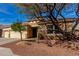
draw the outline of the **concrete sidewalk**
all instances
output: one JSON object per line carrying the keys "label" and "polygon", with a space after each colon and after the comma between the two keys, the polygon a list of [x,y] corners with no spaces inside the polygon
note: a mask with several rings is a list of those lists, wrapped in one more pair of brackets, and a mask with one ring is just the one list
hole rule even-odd
{"label": "concrete sidewalk", "polygon": [[14,54],[13,53],[10,48],[8,48],[0,47],[0,56],[18,56]]}
{"label": "concrete sidewalk", "polygon": [[9,43],[20,40],[18,39],[12,39],[0,38],[0,45],[7,44],[5,43]]}

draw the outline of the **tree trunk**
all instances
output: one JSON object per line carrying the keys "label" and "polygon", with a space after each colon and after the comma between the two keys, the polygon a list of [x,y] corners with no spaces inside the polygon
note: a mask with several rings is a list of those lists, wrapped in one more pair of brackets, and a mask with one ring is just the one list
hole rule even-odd
{"label": "tree trunk", "polygon": [[45,36],[46,44],[47,42],[48,46],[52,47],[53,46],[49,37],[48,39],[48,36]]}
{"label": "tree trunk", "polygon": [[10,29],[9,31],[9,39],[10,37]]}
{"label": "tree trunk", "polygon": [[20,32],[20,37],[22,42],[22,32]]}

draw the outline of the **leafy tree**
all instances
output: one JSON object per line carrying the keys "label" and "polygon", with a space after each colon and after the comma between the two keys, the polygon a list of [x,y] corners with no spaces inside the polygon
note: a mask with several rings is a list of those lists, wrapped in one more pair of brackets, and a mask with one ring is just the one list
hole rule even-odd
{"label": "leafy tree", "polygon": [[11,26],[11,29],[16,32],[19,32],[20,33],[21,41],[23,39],[22,36],[22,31],[26,30],[25,26],[23,26],[21,22],[15,22],[17,23],[13,23]]}

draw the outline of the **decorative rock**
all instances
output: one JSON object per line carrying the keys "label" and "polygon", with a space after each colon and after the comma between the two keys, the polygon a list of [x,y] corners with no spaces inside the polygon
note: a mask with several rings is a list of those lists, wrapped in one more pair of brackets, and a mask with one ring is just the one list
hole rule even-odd
{"label": "decorative rock", "polygon": [[19,46],[25,47],[25,45],[26,45],[24,41],[19,41],[21,42],[17,42],[16,45]]}
{"label": "decorative rock", "polygon": [[28,45],[32,45],[32,43],[30,42],[25,43]]}

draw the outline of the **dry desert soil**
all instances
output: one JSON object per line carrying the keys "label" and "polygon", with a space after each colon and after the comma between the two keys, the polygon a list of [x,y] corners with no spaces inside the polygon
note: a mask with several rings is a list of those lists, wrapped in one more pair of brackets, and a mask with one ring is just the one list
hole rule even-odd
{"label": "dry desert soil", "polygon": [[16,41],[18,42],[14,42],[2,45],[0,47],[5,47],[10,48],[13,52],[15,54],[21,56],[79,56],[79,50],[72,50],[68,48],[63,47],[58,45],[55,45],[51,47],[48,47],[46,44],[42,43],[31,42],[25,41]]}

